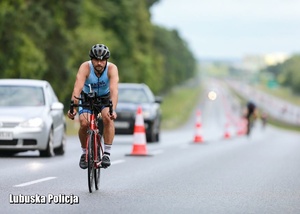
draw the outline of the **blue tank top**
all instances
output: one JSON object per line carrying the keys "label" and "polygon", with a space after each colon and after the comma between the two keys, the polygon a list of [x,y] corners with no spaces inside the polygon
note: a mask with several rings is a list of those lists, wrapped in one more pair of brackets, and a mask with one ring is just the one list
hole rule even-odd
{"label": "blue tank top", "polygon": [[83,90],[85,93],[89,93],[90,91],[89,84],[91,85],[93,92],[94,90],[97,94],[97,96],[101,96],[106,95],[110,92],[109,89],[109,81],[108,74],[107,76],[109,62],[107,62],[107,65],[101,76],[99,78],[95,73],[94,68],[91,61],[89,61],[90,74],[89,75],[85,82],[83,89]]}

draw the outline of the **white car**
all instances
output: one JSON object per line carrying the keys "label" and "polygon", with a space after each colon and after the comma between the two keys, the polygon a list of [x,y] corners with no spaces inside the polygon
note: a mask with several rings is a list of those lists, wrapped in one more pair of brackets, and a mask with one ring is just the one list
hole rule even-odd
{"label": "white car", "polygon": [[65,133],[66,127],[64,114],[63,110],[64,106],[58,99],[49,82],[42,80],[18,79],[0,79],[0,155],[12,155],[19,152],[31,150],[38,150],[41,157],[50,157],[56,155],[54,154],[61,155],[65,153]]}

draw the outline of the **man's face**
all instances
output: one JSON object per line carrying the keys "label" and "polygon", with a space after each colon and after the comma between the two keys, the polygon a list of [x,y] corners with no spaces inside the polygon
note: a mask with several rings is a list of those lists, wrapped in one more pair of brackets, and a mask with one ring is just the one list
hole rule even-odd
{"label": "man's face", "polygon": [[99,73],[103,72],[104,69],[106,65],[107,60],[105,59],[102,60],[98,59],[94,59],[96,58],[92,59],[92,62],[93,66],[96,71],[97,72],[101,72]]}

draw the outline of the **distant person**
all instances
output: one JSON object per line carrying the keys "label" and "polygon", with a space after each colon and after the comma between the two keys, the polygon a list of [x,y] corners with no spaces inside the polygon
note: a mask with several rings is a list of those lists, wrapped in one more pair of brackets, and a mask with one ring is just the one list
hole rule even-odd
{"label": "distant person", "polygon": [[254,102],[250,101],[249,101],[246,106],[246,109],[245,116],[247,120],[247,135],[249,135],[252,127],[253,125],[254,120],[257,118],[257,108]]}
{"label": "distant person", "polygon": [[262,112],[260,116],[262,122],[262,126],[264,129],[267,123],[267,113],[266,112]]}

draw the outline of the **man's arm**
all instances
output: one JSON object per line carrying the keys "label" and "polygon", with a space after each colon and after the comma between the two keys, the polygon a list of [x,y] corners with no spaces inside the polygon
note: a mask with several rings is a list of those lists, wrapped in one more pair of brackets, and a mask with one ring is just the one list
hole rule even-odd
{"label": "man's arm", "polygon": [[80,94],[84,86],[84,84],[88,75],[89,67],[87,62],[84,62],[80,67],[77,73],[73,91],[71,99],[74,100],[74,103],[78,104],[78,100],[73,97],[80,97]]}
{"label": "man's arm", "polygon": [[118,69],[116,65],[111,63],[110,63],[109,67],[109,71],[108,75],[110,82],[110,94],[113,105],[113,110],[115,110],[117,106],[118,98],[118,84],[119,80]]}
{"label": "man's arm", "polygon": [[[75,81],[73,90],[71,100],[75,101],[74,102],[74,104],[78,104],[79,100],[74,97],[80,97],[80,94],[82,90],[86,79],[88,75],[89,70],[89,66],[87,62],[83,62],[85,63],[82,63],[77,73],[76,77],[76,81]],[[68,117],[71,119],[73,119],[77,113],[77,111],[75,107],[72,115],[69,110],[68,113]]]}

